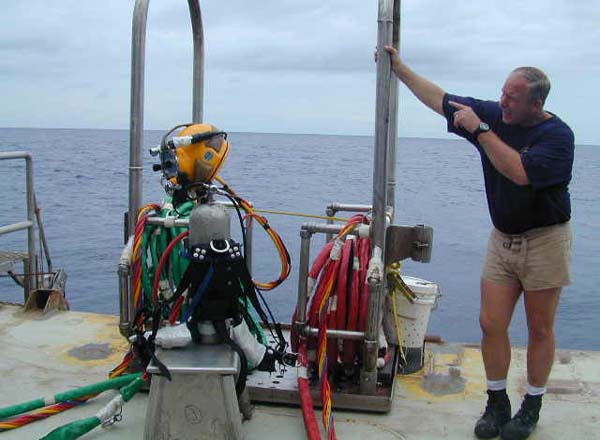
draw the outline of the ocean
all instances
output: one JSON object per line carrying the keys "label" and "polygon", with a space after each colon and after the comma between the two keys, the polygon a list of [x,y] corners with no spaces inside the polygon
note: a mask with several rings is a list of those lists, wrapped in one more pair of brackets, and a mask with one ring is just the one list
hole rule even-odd
{"label": "ocean", "polygon": [[[0,133],[0,151],[29,150],[34,156],[35,187],[54,266],[64,268],[68,274],[66,294],[73,310],[118,314],[117,266],[123,243],[123,216],[128,204],[128,130],[34,129],[1,128]],[[479,342],[479,276],[491,224],[488,215],[478,152],[464,140],[400,138],[397,156],[396,223],[405,225],[426,224],[434,228],[433,258],[429,264],[404,261],[403,274],[419,277],[438,283],[443,294],[438,309],[432,313],[428,332],[454,342]],[[373,138],[366,136],[342,136],[251,133],[229,133],[232,149],[220,175],[241,195],[259,208],[322,214],[329,202],[370,204],[372,191]],[[597,290],[600,285],[600,272],[597,267],[600,255],[600,205],[596,191],[600,180],[600,146],[579,145],[576,150],[573,180],[570,186],[573,210],[573,284],[564,289],[556,321],[557,344],[559,348],[600,350],[600,300]],[[316,220],[267,214],[271,226],[280,233],[292,257],[292,274],[282,286],[264,294],[276,317],[283,322],[289,322],[296,298],[299,254],[299,231],[302,223]],[[24,161],[3,161],[0,182],[4,209],[0,213],[0,226],[25,220]],[[279,273],[278,254],[258,228],[254,235],[254,278],[263,281],[274,279]],[[155,162],[144,150],[144,202],[159,202],[165,197],[157,175],[150,167]],[[522,346],[528,342],[522,299],[517,306],[511,329],[511,343]],[[26,233],[22,232],[0,236],[0,249],[26,250]],[[22,291],[4,276],[0,281],[0,301],[22,301]],[[146,147],[158,145],[163,131],[147,131],[144,138]],[[315,255],[325,238],[316,236],[311,254]],[[232,221],[232,231],[239,236],[237,224]]]}

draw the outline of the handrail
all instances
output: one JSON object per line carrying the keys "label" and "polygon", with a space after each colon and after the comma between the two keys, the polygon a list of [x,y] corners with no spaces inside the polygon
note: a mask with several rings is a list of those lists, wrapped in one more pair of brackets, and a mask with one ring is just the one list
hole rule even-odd
{"label": "handrail", "polygon": [[[143,179],[142,156],[144,117],[144,85],[145,49],[146,29],[149,0],[136,0],[133,16],[132,33],[132,53],[130,112],[130,153],[129,176],[129,198],[127,236],[132,235],[135,227],[136,219],[143,197]],[[192,122],[202,122],[203,112],[204,41],[201,12],[198,0],[188,0],[193,37],[194,62],[193,66],[192,111]]]}
{"label": "handrail", "polygon": [[26,302],[29,296],[30,292],[37,288],[37,277],[31,277],[35,272],[35,236],[34,225],[35,205],[34,192],[33,169],[33,159],[31,153],[23,151],[17,151],[15,152],[4,152],[0,153],[0,160],[25,159],[26,167],[26,192],[27,220],[0,228],[0,235],[24,229],[27,229],[28,258],[25,262],[24,293],[24,301]]}

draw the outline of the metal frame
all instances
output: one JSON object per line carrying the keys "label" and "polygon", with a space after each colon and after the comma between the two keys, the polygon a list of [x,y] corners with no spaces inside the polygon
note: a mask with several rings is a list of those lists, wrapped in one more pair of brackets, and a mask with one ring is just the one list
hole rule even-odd
{"label": "metal frame", "polygon": [[[394,214],[396,141],[397,129],[398,87],[392,73],[390,57],[380,55],[377,70],[374,161],[372,206],[352,206],[359,211],[372,210],[372,224],[370,232],[373,248],[373,256],[383,264],[384,260],[386,229]],[[142,165],[141,156],[143,129],[144,54],[147,13],[149,0],[137,0],[133,18],[132,57],[129,184],[130,188],[129,213],[127,229],[130,236],[134,231],[136,217],[142,198]],[[376,397],[377,393],[377,372],[378,330],[382,317],[382,304],[386,287],[385,275],[374,271],[368,281],[370,292],[368,324],[365,332],[330,332],[331,337],[346,337],[354,339],[364,339],[364,356],[365,364],[361,372],[360,393]],[[203,34],[200,8],[198,0],[188,0],[194,39],[193,122],[201,122],[202,114],[203,80]],[[378,0],[378,35],[377,44],[381,53],[385,54],[383,46],[391,44],[399,48],[400,0]],[[307,287],[306,281],[311,237],[313,233],[320,232],[331,234],[340,230],[335,226],[306,224],[301,231],[301,246],[298,294],[298,316],[304,316],[306,309]],[[303,333],[315,332],[302,321],[296,324]],[[338,205],[330,209],[342,210]],[[128,272],[123,268],[122,275]]]}
{"label": "metal frame", "polygon": [[[397,133],[398,86],[392,72],[390,56],[382,55],[378,59],[377,68],[375,133],[372,205],[357,205],[333,203],[327,206],[326,215],[331,216],[340,211],[363,212],[372,211],[372,223],[370,231],[374,256],[381,264],[385,264],[386,231],[394,216],[396,143]],[[374,271],[368,279],[369,291],[369,298],[367,328],[364,334],[356,331],[352,334],[328,333],[330,337],[355,338],[354,333],[360,333],[360,338],[364,340],[363,353],[364,364],[360,380],[360,393],[375,396],[377,392],[377,377],[378,331],[382,318],[383,301],[387,287],[384,274]],[[306,312],[308,292],[307,281],[311,234],[318,232],[326,233],[329,240],[341,228],[332,225],[333,220],[328,220],[327,225],[304,224],[301,230],[301,247],[297,307],[298,320],[295,324],[300,334],[314,334],[314,329],[308,327],[304,319]],[[377,45],[381,53],[385,55],[384,46],[392,44],[399,49],[400,25],[400,0],[379,0],[378,21],[378,38]]]}

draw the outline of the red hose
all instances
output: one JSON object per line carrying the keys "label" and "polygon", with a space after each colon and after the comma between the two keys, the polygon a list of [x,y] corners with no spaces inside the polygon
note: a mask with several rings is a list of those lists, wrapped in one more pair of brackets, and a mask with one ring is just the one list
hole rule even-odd
{"label": "red hose", "polygon": [[314,261],[309,272],[308,276],[316,280],[323,267],[328,260],[335,240],[331,240],[322,248],[317,257]]}
{"label": "red hose", "polygon": [[[346,329],[350,331],[356,331],[358,325],[359,303],[360,267],[353,267],[352,272],[352,280],[350,288],[347,308],[348,312]],[[357,348],[358,343],[356,341],[344,340],[343,345],[343,360],[345,365],[351,366],[353,363]],[[358,258],[358,246],[354,239],[352,245],[355,257]]]}
{"label": "red hose", "polygon": [[318,327],[319,319],[319,307],[322,301],[326,291],[327,284],[336,271],[336,262],[330,260],[325,264],[315,290],[315,293],[312,298],[309,311],[309,324],[313,327]]}
{"label": "red hose", "polygon": [[[339,259],[331,260],[331,251],[337,240],[343,240],[360,223],[367,222],[363,214],[357,214],[346,223],[335,239],[326,244],[321,250],[311,266],[308,276],[317,282],[307,308],[307,316],[299,319],[306,319],[310,327],[319,329],[318,337],[300,338],[294,325],[292,329],[292,345],[298,347],[300,365],[304,372],[298,374],[298,386],[308,438],[321,438],[316,423],[306,370],[309,362],[307,350],[317,348],[317,361],[320,383],[321,398],[323,405],[323,425],[327,431],[328,439],[335,439],[335,427],[332,410],[331,390],[327,374],[337,366],[340,346],[337,339],[330,339],[326,337],[327,329],[352,330],[365,330],[368,313],[368,284],[364,281],[370,256],[370,243],[368,239],[346,239],[342,246]],[[356,341],[344,341],[342,356],[345,363],[353,364],[357,345]],[[359,268],[354,267],[354,257],[361,263]],[[293,316],[293,324],[298,318],[296,309]]]}
{"label": "red hose", "polygon": [[169,316],[169,322],[171,325],[175,324],[176,320],[180,313],[183,303],[184,302],[186,297],[182,295],[181,295],[176,301]]}
{"label": "red hose", "polygon": [[[337,363],[338,355],[338,342],[336,338],[327,338],[327,354],[329,371],[334,371],[335,367]],[[338,310],[331,310],[327,316],[327,320],[326,329],[334,329],[338,328],[337,323],[337,318]],[[331,301],[336,301],[335,297],[331,297]]]}
{"label": "red hose", "polygon": [[359,291],[360,302],[359,311],[358,330],[364,332],[366,328],[366,324],[368,313],[369,290],[366,278],[367,271],[370,258],[371,249],[370,248],[370,240],[364,238],[359,240],[359,249],[361,272],[359,281],[360,293]]}
{"label": "red hose", "polygon": [[[353,239],[346,239],[342,248],[340,258],[338,271],[335,275],[336,279],[336,291],[335,295],[330,301],[334,301],[335,307],[328,315],[327,328],[344,330],[348,327],[346,325],[347,315],[346,310],[348,283],[348,273],[350,262]],[[338,339],[332,338],[327,341],[328,348],[327,353],[329,361],[329,370],[334,371],[337,363],[339,351]]]}
{"label": "red hose", "polygon": [[[308,277],[316,280],[319,276],[319,274],[328,260],[331,249],[335,241],[331,240],[321,250],[317,257],[314,261],[309,272]],[[292,325],[290,331],[290,340],[292,351],[297,352],[299,345],[299,335],[295,323],[298,319],[297,314],[297,309],[296,307],[292,315]],[[312,302],[311,297],[311,290],[307,294],[307,303]],[[307,315],[310,316],[310,304],[307,308]],[[300,319],[306,320],[306,315]]]}
{"label": "red hose", "polygon": [[337,278],[337,323],[336,327],[339,329],[346,329],[347,325],[347,301],[348,279],[351,257],[354,239],[347,239],[342,247],[340,267]]}
{"label": "red hose", "polygon": [[298,388],[304,422],[308,440],[321,440],[317,419],[315,414],[310,390],[308,378],[306,377],[308,364],[306,341],[304,339],[300,344],[298,352],[298,360],[300,367],[305,374],[298,374]]}
{"label": "red hose", "polygon": [[159,301],[158,300],[158,290],[160,279],[160,275],[162,271],[163,267],[167,260],[170,254],[178,242],[185,238],[189,233],[188,229],[175,237],[169,244],[162,255],[157,266],[153,286],[153,297],[155,302]]}

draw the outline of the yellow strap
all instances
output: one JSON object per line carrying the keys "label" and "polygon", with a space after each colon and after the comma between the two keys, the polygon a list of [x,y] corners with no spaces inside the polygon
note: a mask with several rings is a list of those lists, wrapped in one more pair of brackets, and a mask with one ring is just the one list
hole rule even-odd
{"label": "yellow strap", "polygon": [[265,209],[257,209],[253,209],[257,212],[274,214],[281,215],[293,216],[302,217],[313,218],[343,222],[347,222],[349,220],[346,218],[334,217],[322,215],[310,214],[297,212],[281,211]]}
{"label": "yellow strap", "polygon": [[397,305],[397,294],[399,290],[409,302],[413,303],[416,297],[410,289],[404,282],[401,277],[401,262],[399,261],[390,264],[387,268],[388,278],[391,282],[390,290],[393,310],[394,322],[400,355],[406,365],[406,355],[402,345],[402,330],[399,317]]}
{"label": "yellow strap", "polygon": [[[334,217],[319,215],[294,212],[281,211],[264,209],[257,209],[252,207],[253,211],[264,213],[269,213],[279,215],[283,215],[303,217],[330,220],[343,222],[347,222],[349,220],[345,218]],[[216,180],[225,187],[231,188],[227,184],[219,175],[215,175],[214,178]]]}
{"label": "yellow strap", "polygon": [[404,349],[402,345],[402,331],[400,325],[397,307],[396,297],[397,293],[396,289],[392,287],[392,301],[393,309],[394,321],[398,343],[398,347],[400,352],[400,355],[405,364],[407,363]]}

